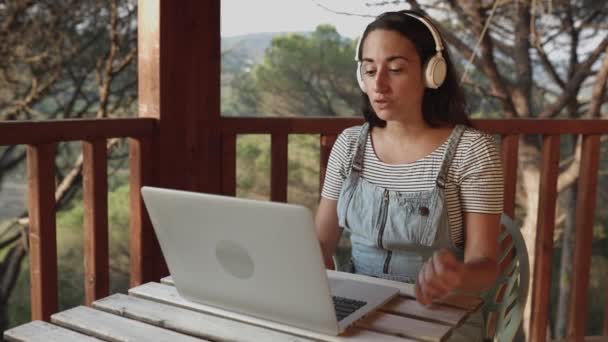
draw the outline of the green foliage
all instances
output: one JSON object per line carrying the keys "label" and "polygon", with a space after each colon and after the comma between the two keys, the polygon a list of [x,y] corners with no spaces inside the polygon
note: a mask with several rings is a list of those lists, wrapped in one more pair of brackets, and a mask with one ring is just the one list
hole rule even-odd
{"label": "green foliage", "polygon": [[[256,81],[252,73],[248,71],[239,71],[230,82],[230,87],[224,88],[222,96],[221,112],[226,114],[226,116],[233,116],[238,113],[242,116],[256,115],[260,112],[259,105],[261,98],[261,94],[259,89],[256,84]],[[233,89],[238,90],[235,93]]]}
{"label": "green foliage", "polygon": [[270,156],[269,152],[270,146],[270,137],[265,135],[242,135],[237,138],[237,160],[236,164],[237,190],[237,196],[247,198],[269,199],[270,185],[269,179],[270,169]]}
{"label": "green foliage", "polygon": [[[72,207],[58,213],[57,218],[58,282],[59,286],[59,306],[61,310],[80,305],[84,303],[83,228],[84,212],[81,199],[76,197],[77,203]],[[129,281],[129,185],[124,183],[108,194],[109,223],[110,293],[127,292]],[[29,260],[26,258],[16,286],[9,301],[9,327],[24,323],[30,320],[30,303]]]}
{"label": "green foliage", "polygon": [[231,95],[224,97],[226,115],[243,114],[252,114],[243,110],[279,115],[353,115],[358,112],[360,96],[353,74],[356,65],[353,59],[355,42],[341,37],[333,26],[320,24],[311,35],[292,34],[275,37],[267,50],[262,63],[255,65],[251,71],[244,69],[231,80]]}
{"label": "green foliage", "polygon": [[[290,135],[288,143],[288,202],[305,205],[313,210],[317,208],[319,197],[319,138],[315,135]],[[237,197],[269,199],[270,189],[270,137],[266,135],[258,135],[250,134],[237,137]]]}
{"label": "green foliage", "polygon": [[313,210],[317,209],[319,198],[319,172],[320,150],[319,137],[316,135],[301,135],[290,135],[288,142],[288,202],[301,204]]}

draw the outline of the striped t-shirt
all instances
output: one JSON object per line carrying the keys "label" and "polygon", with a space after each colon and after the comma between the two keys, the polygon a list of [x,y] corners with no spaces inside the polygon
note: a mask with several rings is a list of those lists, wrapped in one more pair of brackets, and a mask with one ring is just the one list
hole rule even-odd
{"label": "striped t-shirt", "polygon": [[[498,214],[502,213],[503,205],[503,177],[501,163],[496,143],[492,136],[468,127],[463,132],[448,172],[445,190],[449,223],[453,242],[460,248],[464,248],[463,212]],[[373,184],[392,191],[413,192],[429,190],[435,185],[444,152],[447,147],[447,140],[430,154],[414,162],[405,164],[388,164],[380,161],[374,150],[369,132],[365,147],[361,177]],[[351,161],[356,149],[357,141],[361,126],[346,128],[338,137],[331,151],[321,196],[333,200],[338,199],[344,178],[349,174]]]}

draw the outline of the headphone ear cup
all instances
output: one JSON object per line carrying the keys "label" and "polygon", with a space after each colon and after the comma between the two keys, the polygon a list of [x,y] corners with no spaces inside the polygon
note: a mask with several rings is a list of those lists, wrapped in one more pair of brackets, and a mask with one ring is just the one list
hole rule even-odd
{"label": "headphone ear cup", "polygon": [[430,88],[435,89],[439,88],[443,83],[446,77],[447,71],[447,66],[445,61],[443,57],[440,53],[438,53],[430,58],[426,64],[424,69],[425,71],[424,75],[426,79],[424,79],[426,87]]}
{"label": "headphone ear cup", "polygon": [[356,76],[358,84],[362,92],[366,93],[366,89],[361,73],[361,63],[359,62],[357,62]]}

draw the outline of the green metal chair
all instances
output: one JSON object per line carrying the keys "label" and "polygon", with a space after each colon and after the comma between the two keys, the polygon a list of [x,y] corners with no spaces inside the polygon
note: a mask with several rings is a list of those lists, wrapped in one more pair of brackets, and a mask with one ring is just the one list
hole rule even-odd
{"label": "green metal chair", "polygon": [[[487,292],[483,308],[486,318],[486,335],[488,340],[501,342],[506,341],[513,341],[522,323],[524,309],[527,301],[530,273],[529,259],[524,239],[519,228],[508,215],[502,213],[500,222],[505,229],[499,237],[499,243],[501,247],[503,242],[509,235],[512,241],[500,252],[498,263],[502,264],[504,260],[511,257],[510,261],[498,277],[493,288]],[[504,289],[503,294],[499,297],[500,289]],[[494,320],[496,324],[489,324]]]}

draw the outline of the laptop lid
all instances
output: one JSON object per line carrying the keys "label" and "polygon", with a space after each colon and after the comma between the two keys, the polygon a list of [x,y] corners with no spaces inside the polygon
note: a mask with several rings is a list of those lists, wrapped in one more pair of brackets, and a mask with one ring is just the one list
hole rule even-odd
{"label": "laptop lid", "polygon": [[141,192],[168,266],[177,289],[181,296],[190,300],[245,314],[333,335],[342,330],[338,326],[319,244],[316,238],[312,216],[309,209],[299,205],[242,199],[231,197],[142,186]]}

